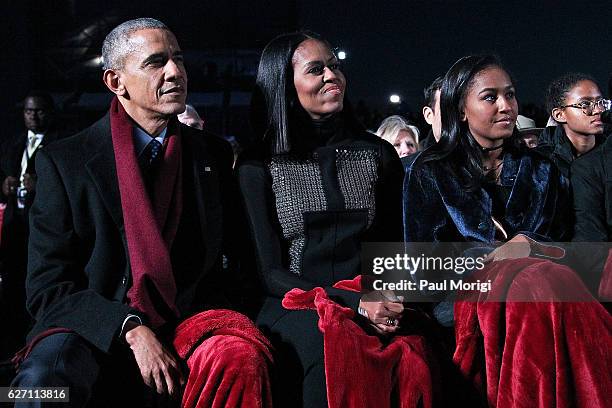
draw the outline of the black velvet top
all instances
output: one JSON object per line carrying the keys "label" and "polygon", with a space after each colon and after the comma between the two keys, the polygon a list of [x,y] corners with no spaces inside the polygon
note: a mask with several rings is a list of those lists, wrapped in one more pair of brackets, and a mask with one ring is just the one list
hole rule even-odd
{"label": "black velvet top", "polygon": [[331,288],[334,283],[344,279],[351,279],[360,274],[360,248],[363,241],[400,241],[402,237],[402,191],[403,169],[394,148],[387,142],[367,132],[345,126],[342,118],[337,116],[323,121],[300,120],[292,127],[291,152],[283,155],[271,155],[263,148],[245,153],[238,164],[238,178],[254,240],[257,259],[266,295],[280,298],[293,287],[308,290],[318,286],[325,287],[331,297],[340,303],[353,308],[357,307],[361,295]]}

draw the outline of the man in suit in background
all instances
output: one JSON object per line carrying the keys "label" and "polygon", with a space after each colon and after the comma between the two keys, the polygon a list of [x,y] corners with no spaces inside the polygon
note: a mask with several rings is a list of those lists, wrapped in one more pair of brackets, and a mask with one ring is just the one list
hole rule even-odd
{"label": "man in suit in background", "polygon": [[[267,342],[247,318],[235,312],[214,309],[228,306],[224,292],[237,284],[223,267],[222,256],[231,228],[233,195],[232,150],[226,142],[209,134],[180,124],[175,116],[185,110],[187,78],[181,50],[173,33],[162,22],[144,17],[122,23],[110,32],[103,43],[104,83],[115,95],[108,114],[89,128],[42,151],[37,157],[38,191],[31,213],[26,305],[37,322],[29,336],[30,344],[13,385],[17,387],[62,386],[70,388],[70,406],[83,406],[89,402],[107,406],[144,406],[142,401],[128,401],[138,394],[158,402],[157,397],[175,399],[183,389],[182,406],[256,406],[268,405]],[[104,378],[112,384],[91,395]],[[206,309],[194,319],[183,320]]]}
{"label": "man in suit in background", "polygon": [[60,134],[54,127],[54,115],[55,111],[53,99],[47,92],[32,92],[25,97],[23,113],[25,132],[20,133],[17,137],[3,141],[2,146],[0,171],[2,190],[0,201],[8,203],[15,196],[18,208],[23,209],[32,204],[36,186],[36,175],[34,165],[35,156],[38,149],[60,138]]}
{"label": "man in suit in background", "polygon": [[24,285],[27,260],[27,214],[35,195],[37,179],[34,164],[36,153],[44,146],[58,139],[60,135],[53,125],[54,113],[54,103],[52,98],[47,92],[30,92],[24,101],[23,114],[25,130],[12,137],[4,139],[0,151],[0,202],[6,205],[2,219],[2,239],[0,245],[0,271],[2,290],[0,302],[0,321],[12,330],[2,330],[0,337],[0,360],[4,360],[13,354],[19,346],[23,344],[30,319],[25,309],[25,300]]}

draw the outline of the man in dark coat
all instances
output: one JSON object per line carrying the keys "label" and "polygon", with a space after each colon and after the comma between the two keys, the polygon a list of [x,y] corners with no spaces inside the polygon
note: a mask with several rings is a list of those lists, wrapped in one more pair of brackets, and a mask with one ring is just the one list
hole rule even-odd
{"label": "man in dark coat", "polygon": [[[610,291],[606,292],[604,266],[608,257],[609,244],[599,245],[594,243],[601,242],[610,243],[612,239],[612,138],[608,137],[600,146],[596,148],[587,156],[579,158],[572,163],[571,170],[571,180],[573,193],[575,220],[573,241],[590,243],[588,248],[583,245],[578,245],[576,259],[581,261],[576,267],[589,287],[602,298],[609,301]],[[588,251],[588,256],[583,255]],[[612,273],[608,279],[612,278]]]}
{"label": "man in dark coat", "polygon": [[[134,19],[117,26],[106,38],[103,45],[104,83],[116,95],[108,114],[91,127],[42,151],[37,158],[39,181],[37,196],[32,208],[27,285],[27,307],[37,322],[30,334],[30,349],[12,386],[25,387],[56,386],[70,387],[70,406],[85,406],[99,377],[117,377],[118,369],[129,374],[121,376],[122,386],[130,385],[129,393],[117,391],[117,384],[104,390],[93,402],[107,396],[109,406],[119,404],[114,398],[138,394],[139,388],[150,399],[151,395],[143,384],[174,400],[186,382],[182,406],[260,406],[267,379],[267,371],[261,349],[245,335],[235,336],[243,330],[252,334],[249,320],[232,311],[216,311],[222,321],[240,322],[219,337],[211,326],[208,330],[188,322],[177,329],[177,324],[195,313],[227,305],[223,293],[234,283],[222,268],[222,256],[230,225],[232,150],[226,142],[201,131],[180,125],[175,116],[185,110],[187,79],[182,53],[174,35],[163,23],[153,19]],[[189,348],[179,349],[181,327],[190,330]],[[219,386],[227,375],[235,376],[223,387]],[[197,324],[208,324],[207,319],[198,314]],[[140,380],[125,383],[125,377]],[[189,375],[184,375],[185,364],[189,367]]]}
{"label": "man in dark coat", "polygon": [[0,321],[13,330],[3,330],[0,336],[0,360],[4,360],[15,352],[24,341],[29,321],[25,306],[24,284],[27,261],[27,215],[36,191],[36,174],[34,166],[34,160],[37,153],[42,147],[51,143],[60,138],[60,133],[53,127],[54,105],[52,97],[45,92],[31,92],[24,100],[23,115],[25,130],[10,138],[3,140],[0,152],[0,202],[6,205],[2,219],[0,249],[0,270],[2,294],[0,298]]}

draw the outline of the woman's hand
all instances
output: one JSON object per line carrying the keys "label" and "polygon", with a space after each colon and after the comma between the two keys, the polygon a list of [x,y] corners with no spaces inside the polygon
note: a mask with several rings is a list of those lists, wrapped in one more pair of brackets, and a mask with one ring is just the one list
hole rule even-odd
{"label": "woman's hand", "polygon": [[360,314],[367,318],[374,330],[381,334],[392,334],[398,330],[404,307],[402,303],[402,299],[397,297],[392,291],[374,291],[367,294],[363,295],[359,303],[359,310]]}
{"label": "woman's hand", "polygon": [[531,240],[523,234],[519,234],[494,250],[485,257],[484,262],[487,263],[504,260],[505,259],[515,259],[528,257],[531,253]]}

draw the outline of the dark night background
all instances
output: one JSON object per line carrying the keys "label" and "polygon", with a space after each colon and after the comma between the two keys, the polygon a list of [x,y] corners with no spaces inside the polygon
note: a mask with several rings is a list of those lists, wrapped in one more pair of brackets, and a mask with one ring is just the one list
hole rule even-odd
{"label": "dark night background", "polygon": [[[581,71],[594,75],[606,95],[612,64],[612,6],[607,1],[457,1],[453,0],[383,1],[355,1],[291,0],[283,1],[105,0],[3,0],[2,68],[3,90],[0,94],[2,119],[9,131],[22,127],[19,104],[29,89],[40,88],[51,91],[59,103],[65,123],[75,130],[88,124],[102,113],[110,97],[102,83],[97,57],[104,34],[120,22],[140,15],[160,18],[174,31],[186,55],[189,78],[190,101],[204,115],[211,130],[225,134],[247,133],[248,101],[261,48],[275,35],[301,28],[317,31],[349,54],[343,67],[348,78],[349,97],[355,105],[360,99],[372,110],[386,113],[394,109],[404,113],[420,113],[423,88],[461,56],[477,52],[494,52],[500,56],[515,77],[520,103],[542,105],[546,86],[555,77],[567,71]],[[404,102],[400,107],[389,107],[388,98],[392,92],[401,95]]]}

